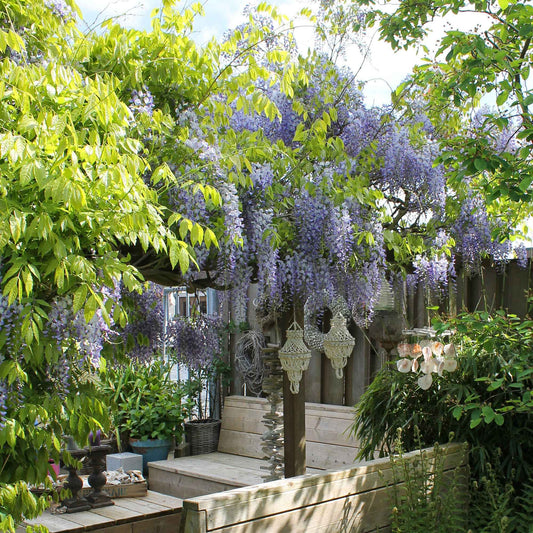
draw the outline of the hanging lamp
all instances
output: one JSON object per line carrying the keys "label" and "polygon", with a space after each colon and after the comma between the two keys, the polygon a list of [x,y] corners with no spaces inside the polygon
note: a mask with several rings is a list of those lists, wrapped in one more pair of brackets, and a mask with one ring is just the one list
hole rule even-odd
{"label": "hanging lamp", "polygon": [[290,389],[293,394],[299,393],[299,385],[304,371],[308,369],[311,356],[311,352],[303,340],[303,329],[294,321],[286,332],[287,339],[285,343],[279,350],[279,358],[283,369],[287,374],[290,384]]}
{"label": "hanging lamp", "polygon": [[325,354],[330,360],[338,379],[342,379],[343,373],[343,368],[346,366],[348,358],[351,354],[356,341],[349,332],[346,326],[346,319],[341,312],[337,312],[332,318],[330,330],[324,340],[324,350]]}

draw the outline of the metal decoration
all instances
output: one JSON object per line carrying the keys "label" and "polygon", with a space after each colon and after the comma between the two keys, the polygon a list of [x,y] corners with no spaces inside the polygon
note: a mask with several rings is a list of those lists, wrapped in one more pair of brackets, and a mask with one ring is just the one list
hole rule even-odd
{"label": "metal decoration", "polygon": [[262,358],[264,348],[266,344],[265,338],[262,332],[253,329],[243,333],[236,344],[235,351],[235,363],[237,368],[243,377],[246,388],[246,394],[251,393],[257,397],[261,397],[264,372],[264,366]]}
{"label": "metal decoration", "polygon": [[324,350],[325,354],[330,360],[334,369],[338,379],[342,379],[343,375],[343,369],[346,365],[347,361],[353,350],[355,344],[355,340],[349,332],[346,326],[346,319],[339,310],[333,317],[331,323],[331,328],[324,340]]}
{"label": "metal decoration", "polygon": [[268,430],[261,436],[262,444],[262,450],[265,455],[264,459],[268,461],[269,465],[261,466],[261,470],[267,471],[267,474],[261,477],[266,481],[272,481],[284,478],[284,459],[283,455],[284,445],[283,406],[283,373],[278,355],[278,345],[270,345],[263,349],[263,359],[265,367],[265,376],[263,382],[263,390],[269,402],[270,409],[263,417],[263,422]]}
{"label": "metal decoration", "polygon": [[297,322],[293,322],[286,332],[287,339],[283,347],[279,349],[279,358],[283,369],[287,374],[290,384],[290,389],[293,394],[299,393],[299,385],[304,371],[308,369],[311,358],[311,352],[305,343],[303,338],[304,332]]}

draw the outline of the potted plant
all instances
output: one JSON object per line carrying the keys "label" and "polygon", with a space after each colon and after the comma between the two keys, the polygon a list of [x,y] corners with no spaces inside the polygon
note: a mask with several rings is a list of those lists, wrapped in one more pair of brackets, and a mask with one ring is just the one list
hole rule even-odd
{"label": "potted plant", "polygon": [[188,317],[178,316],[167,327],[167,348],[175,363],[185,365],[189,370],[189,379],[183,383],[184,391],[188,399],[188,419],[184,424],[187,441],[191,448],[191,455],[214,452],[217,448],[221,419],[212,417],[213,393],[219,387],[220,379],[228,370],[228,366],[224,361],[222,355],[222,339],[223,325],[221,319],[215,315],[208,315],[197,311]]}
{"label": "potted plant", "polygon": [[124,441],[128,442],[134,452],[143,454],[143,468],[146,472],[147,462],[166,459],[174,438],[179,443],[183,436],[183,423],[188,411],[182,402],[184,388],[170,378],[170,367],[161,360],[155,360],[145,363],[130,361],[119,367],[107,371],[107,376],[105,390],[108,395],[111,408],[114,412],[114,422],[119,436],[120,448],[124,449]]}
{"label": "potted plant", "polygon": [[187,392],[189,399],[187,419],[184,424],[185,433],[186,439],[190,446],[190,455],[198,455],[217,451],[221,422],[220,418],[216,418],[210,415],[208,398],[209,394],[209,384],[212,383],[209,370],[203,368],[202,371],[190,371],[189,380],[184,383],[184,388]]}

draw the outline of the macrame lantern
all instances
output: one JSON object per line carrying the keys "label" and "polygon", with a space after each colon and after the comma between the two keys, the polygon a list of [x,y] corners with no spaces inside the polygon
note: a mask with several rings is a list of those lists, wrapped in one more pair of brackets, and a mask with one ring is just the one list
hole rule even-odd
{"label": "macrame lantern", "polygon": [[347,361],[353,350],[355,344],[355,340],[349,332],[346,326],[346,319],[342,313],[338,312],[332,318],[330,330],[324,340],[324,350],[325,354],[330,360],[338,379],[342,379],[343,373],[343,369],[346,365]]}
{"label": "macrame lantern", "polygon": [[294,321],[286,332],[287,339],[283,347],[279,349],[279,357],[283,370],[286,372],[290,382],[290,389],[293,394],[299,393],[299,384],[301,380],[303,372],[308,369],[311,356],[311,352],[303,340],[303,329]]}

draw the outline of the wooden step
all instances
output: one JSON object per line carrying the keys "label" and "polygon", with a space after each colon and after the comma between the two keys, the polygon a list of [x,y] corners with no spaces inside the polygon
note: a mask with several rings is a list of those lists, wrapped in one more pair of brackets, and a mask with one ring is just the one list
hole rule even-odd
{"label": "wooden step", "polygon": [[[205,454],[149,463],[149,486],[151,490],[174,496],[183,499],[216,492],[220,492],[240,487],[262,483],[267,471],[262,468],[269,466],[265,460],[224,453],[217,452],[209,454]],[[312,473],[320,472],[321,470],[309,468],[307,472]]]}

